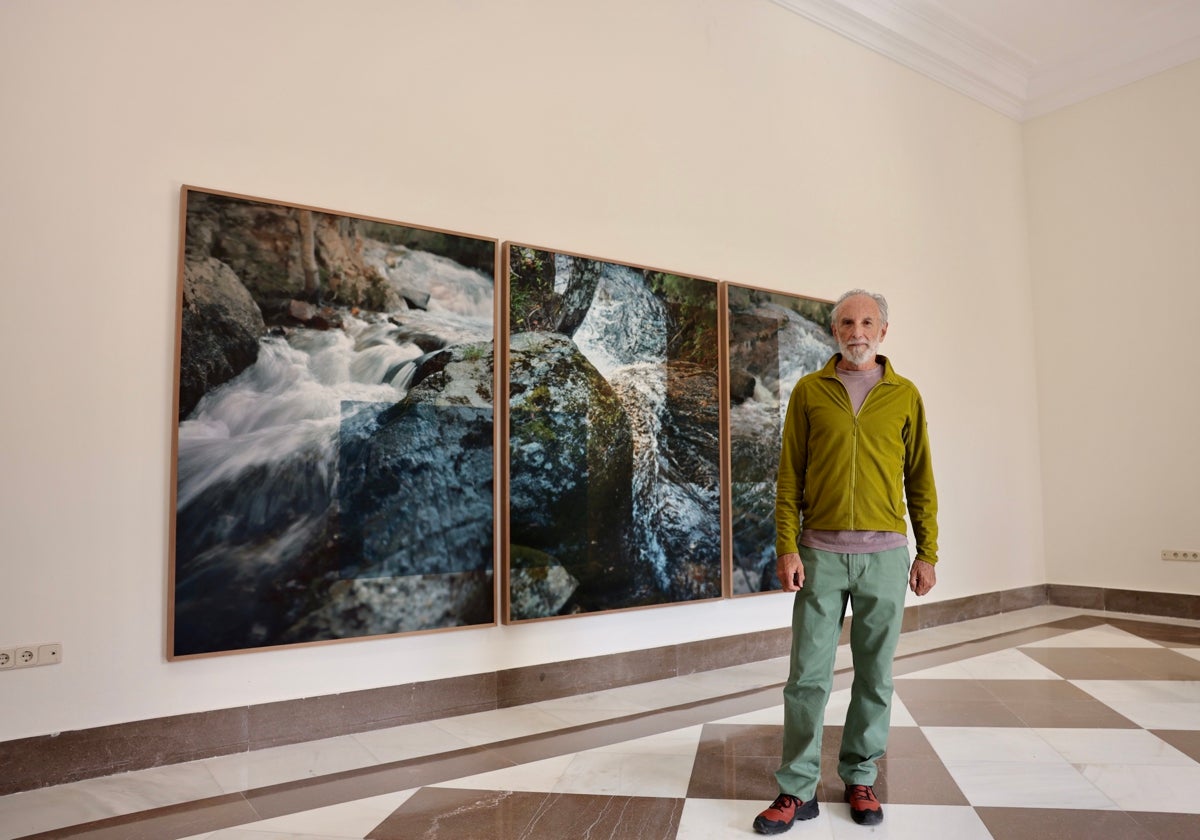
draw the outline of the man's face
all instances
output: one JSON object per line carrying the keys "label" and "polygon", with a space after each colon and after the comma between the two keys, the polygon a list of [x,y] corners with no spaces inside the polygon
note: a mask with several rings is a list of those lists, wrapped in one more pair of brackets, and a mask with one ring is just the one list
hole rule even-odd
{"label": "man's face", "polygon": [[868,295],[857,295],[844,301],[838,314],[837,320],[833,327],[833,332],[844,360],[856,366],[866,366],[874,363],[877,350],[887,331],[887,325],[881,322],[878,304]]}

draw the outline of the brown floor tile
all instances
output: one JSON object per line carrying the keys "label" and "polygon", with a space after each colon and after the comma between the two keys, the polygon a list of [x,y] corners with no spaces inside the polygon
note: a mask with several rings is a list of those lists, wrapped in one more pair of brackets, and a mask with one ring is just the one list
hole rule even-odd
{"label": "brown floor tile", "polygon": [[1140,728],[1136,723],[1121,715],[1103,703],[1094,700],[1090,702],[1061,704],[1034,702],[1010,702],[1006,704],[1025,726],[1039,728],[1093,728],[1126,729]]}
{"label": "brown floor tile", "polygon": [[780,791],[774,775],[780,764],[780,756],[742,756],[737,758],[710,753],[696,755],[687,793],[688,798],[715,799],[753,800],[772,801]]}
{"label": "brown floor tile", "polygon": [[875,787],[876,792],[881,802],[896,804],[950,805],[968,805],[968,801],[940,759],[920,759],[886,758],[879,763],[879,774]]}
{"label": "brown floor tile", "polygon": [[587,837],[608,840],[675,840],[684,803],[682,799],[484,791],[425,788],[418,792],[367,836],[368,840],[507,840],[558,840],[569,837]]}
{"label": "brown floor tile", "polygon": [[1143,828],[1149,832],[1157,840],[1194,840],[1200,836],[1200,815],[1190,814],[1177,814],[1134,812],[1130,812],[1130,816]]}
{"label": "brown floor tile", "polygon": [[1064,680],[1046,679],[1044,680],[980,680],[979,682],[992,697],[1006,703],[1022,702],[1066,703],[1096,702],[1094,697],[1081,689]]}
{"label": "brown floor tile", "polygon": [[1189,647],[1200,646],[1200,627],[1176,625],[1157,622],[1120,619],[1115,619],[1106,622],[1112,626],[1143,638],[1164,644],[1170,647]]}
{"label": "brown floor tile", "polygon": [[1025,725],[1013,710],[998,700],[980,701],[967,701],[909,700],[905,698],[904,703],[915,721],[921,726],[967,726],[1020,727]]}
{"label": "brown floor tile", "polygon": [[1200,680],[1200,661],[1164,648],[1037,648],[1027,647],[1021,649],[1023,653],[1066,679],[1095,680]]}
{"label": "brown floor tile", "polygon": [[906,706],[911,702],[947,701],[989,702],[997,699],[979,680],[965,679],[895,679],[895,694],[900,696]]}
{"label": "brown floor tile", "polygon": [[[1200,763],[1200,731],[1194,730],[1150,730],[1153,734]],[[1196,712],[1200,716],[1200,708]]]}
{"label": "brown floor tile", "polygon": [[1105,654],[1121,664],[1146,675],[1141,679],[1160,680],[1176,680],[1193,681],[1200,680],[1200,661],[1168,649],[1124,648],[1102,649]]}
{"label": "brown floor tile", "polygon": [[1128,814],[1118,811],[1099,811],[1060,809],[1034,809],[995,807],[975,807],[976,811],[994,840],[1039,840],[1046,837],[1055,840],[1156,840],[1155,836],[1139,824]]}
{"label": "brown floor tile", "polygon": [[783,727],[775,725],[746,725],[708,724],[703,728],[687,793],[689,797],[722,799],[771,800],[780,792],[773,774],[779,766]]}

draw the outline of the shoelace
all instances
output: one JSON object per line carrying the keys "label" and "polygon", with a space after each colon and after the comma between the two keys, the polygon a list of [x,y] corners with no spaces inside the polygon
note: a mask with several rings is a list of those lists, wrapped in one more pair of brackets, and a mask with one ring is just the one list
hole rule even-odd
{"label": "shoelace", "polygon": [[781,793],[772,804],[771,808],[782,810],[791,807],[799,806],[802,801],[791,795]]}
{"label": "shoelace", "polygon": [[862,785],[853,785],[850,789],[850,799],[852,803],[858,800],[865,800],[868,802],[878,802],[873,790],[870,786]]}

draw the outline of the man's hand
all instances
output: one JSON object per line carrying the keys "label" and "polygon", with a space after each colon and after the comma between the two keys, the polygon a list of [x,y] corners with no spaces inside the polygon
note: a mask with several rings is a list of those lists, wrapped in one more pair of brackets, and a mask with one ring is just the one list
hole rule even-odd
{"label": "man's hand", "polygon": [[916,560],[911,566],[909,584],[910,588],[917,596],[922,596],[928,593],[936,583],[936,575],[935,566],[923,560]]}
{"label": "man's hand", "polygon": [[777,557],[777,576],[785,592],[796,592],[802,588],[805,578],[805,572],[799,553],[789,553]]}

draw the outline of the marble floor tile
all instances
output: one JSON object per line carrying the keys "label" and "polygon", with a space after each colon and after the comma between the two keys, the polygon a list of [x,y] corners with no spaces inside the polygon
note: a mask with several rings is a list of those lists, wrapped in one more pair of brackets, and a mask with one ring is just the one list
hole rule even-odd
{"label": "marble floor tile", "polygon": [[1189,766],[1161,766],[1142,764],[1100,764],[1083,766],[1082,773],[1088,780],[1124,810],[1200,814],[1200,763]]}
{"label": "marble floor tile", "polygon": [[1116,804],[1072,766],[1065,762],[1006,762],[971,760],[944,761],[948,770],[971,804],[978,806],[995,806],[1097,810],[1109,810],[1119,808]]}
{"label": "marble floor tile", "polygon": [[468,742],[455,736],[431,722],[418,723],[357,733],[351,737],[368,751],[378,763],[398,761],[462,749],[472,746]]}
{"label": "marble floor tile", "polygon": [[223,792],[231,793],[371,766],[378,763],[378,758],[352,735],[239,753],[204,760],[200,762],[214,777]]}
{"label": "marble floor tile", "polygon": [[[676,840],[725,840],[729,838],[758,836],[751,829],[755,817],[772,802],[774,794],[762,800],[699,798],[689,798],[684,805]],[[834,840],[833,828],[826,810],[822,811],[816,818],[795,824],[788,835],[807,840]]]}
{"label": "marble floor tile", "polygon": [[[272,832],[285,834],[290,837],[315,835],[323,835],[331,837],[361,838],[385,820],[411,797],[417,791],[407,790],[338,804],[264,820],[246,825],[245,829],[257,832]],[[218,832],[218,840],[224,840]]]}
{"label": "marble floor tile", "polygon": [[[1161,840],[1160,836],[1152,834],[1129,814],[1117,811],[1089,811],[1076,809],[1015,807],[976,807],[976,811],[994,840],[1032,840],[1036,838],[1052,838],[1056,840]],[[1187,835],[1179,835],[1180,840]]]}
{"label": "marble floor tile", "polygon": [[1036,731],[1006,727],[924,727],[922,731],[936,752],[944,761],[989,762],[1045,762],[1065,764],[1069,761]]}
{"label": "marble floor tile", "polygon": [[1033,731],[1069,762],[1076,765],[1120,763],[1130,765],[1148,765],[1178,767],[1197,767],[1197,761],[1154,733],[1142,729],[1042,728]]}
{"label": "marble floor tile", "polygon": [[368,835],[368,840],[557,840],[570,837],[593,837],[608,840],[672,840],[676,837],[683,805],[683,799],[667,799],[492,791],[480,791],[425,788],[420,790],[383,823]]}
{"label": "marble floor tile", "polygon": [[1022,647],[1110,648],[1121,647],[1161,647],[1159,643],[1108,625],[1102,625],[1096,627],[1072,632],[1030,643]]}

